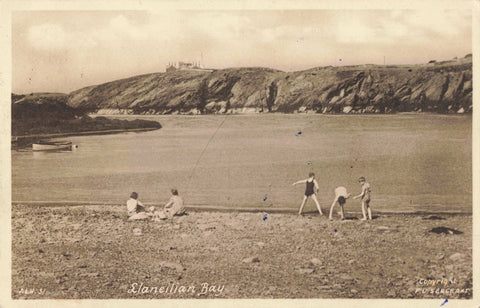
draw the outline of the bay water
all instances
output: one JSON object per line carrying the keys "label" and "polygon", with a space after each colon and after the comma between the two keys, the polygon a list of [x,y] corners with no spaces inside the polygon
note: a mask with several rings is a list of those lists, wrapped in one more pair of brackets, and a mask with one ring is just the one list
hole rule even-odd
{"label": "bay water", "polygon": [[[360,194],[361,188],[357,181],[360,176],[366,177],[372,188],[372,209],[386,211],[441,211],[472,212],[472,117],[468,115],[403,114],[389,115],[254,114],[249,115],[216,115],[116,116],[117,118],[158,120],[162,125],[162,129],[150,132],[68,137],[79,148],[71,152],[24,152],[12,151],[12,200],[17,202],[28,201],[57,201],[103,203],[124,205],[131,192],[137,191],[141,202],[162,205],[170,198],[170,189],[176,187],[187,205],[263,208],[267,211],[276,207],[298,209],[305,190],[304,185],[291,186],[294,181],[308,178],[308,172],[314,172],[320,187],[318,198],[325,211],[333,202],[335,186],[345,186],[352,194]],[[360,201],[349,199],[345,210],[360,212]],[[305,211],[315,211],[314,201],[308,201]]]}

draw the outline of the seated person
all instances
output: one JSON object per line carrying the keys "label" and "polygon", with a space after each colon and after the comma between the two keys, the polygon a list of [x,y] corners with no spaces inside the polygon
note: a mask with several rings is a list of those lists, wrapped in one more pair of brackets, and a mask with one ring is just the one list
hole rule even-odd
{"label": "seated person", "polygon": [[153,215],[154,208],[152,207],[147,211],[144,206],[138,199],[138,195],[136,192],[132,192],[128,201],[127,199],[127,211],[129,218],[127,219],[132,220],[139,220],[146,219],[151,216]]}
{"label": "seated person", "polygon": [[157,218],[162,219],[172,219],[174,215],[175,216],[180,216],[186,214],[185,209],[183,204],[183,200],[178,194],[178,193],[177,189],[173,189],[171,190],[172,196],[162,211],[156,213]]}

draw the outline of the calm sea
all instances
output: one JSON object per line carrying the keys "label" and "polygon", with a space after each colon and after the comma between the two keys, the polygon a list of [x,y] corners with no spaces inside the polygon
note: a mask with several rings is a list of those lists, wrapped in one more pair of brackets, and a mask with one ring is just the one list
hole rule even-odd
{"label": "calm sea", "polygon": [[[306,178],[311,170],[315,173],[320,186],[319,200],[324,209],[328,209],[334,197],[333,192],[336,186],[342,185],[355,195],[361,191],[357,178],[364,175],[372,188],[372,209],[389,211],[418,210],[472,212],[472,116],[453,116],[422,114],[378,115],[311,115],[258,114],[254,115],[180,116],[122,116],[130,119],[137,118],[158,120],[164,127],[158,131],[97,136],[68,137],[80,147],[71,153],[40,153],[12,151],[12,201],[81,201],[124,204],[132,191],[137,191],[142,202],[162,204],[167,201],[172,187],[177,188],[187,204],[253,207],[283,207],[298,208],[304,192],[304,185],[292,186],[293,182]],[[346,211],[360,211],[359,200],[348,200]],[[306,207],[307,212],[316,209],[311,200]]]}

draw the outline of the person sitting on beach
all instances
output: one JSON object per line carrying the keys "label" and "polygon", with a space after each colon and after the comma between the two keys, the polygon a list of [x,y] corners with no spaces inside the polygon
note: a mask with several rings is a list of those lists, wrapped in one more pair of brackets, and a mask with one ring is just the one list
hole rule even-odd
{"label": "person sitting on beach", "polygon": [[293,186],[304,183],[306,184],[306,188],[304,197],[301,204],[299,211],[299,215],[303,214],[302,213],[303,208],[308,198],[311,196],[315,203],[320,214],[321,215],[323,215],[320,205],[316,197],[316,191],[318,194],[319,187],[317,182],[315,179],[315,174],[312,172],[309,173],[309,178],[307,179],[298,181],[292,184]]}
{"label": "person sitting on beach", "polygon": [[333,209],[337,202],[340,206],[341,210],[340,215],[341,213],[341,220],[345,220],[344,207],[346,201],[350,196],[352,194],[347,193],[347,189],[342,186],[338,186],[340,187],[335,188],[335,198],[331,206],[329,214],[329,218],[330,220],[334,219],[332,217]]}
{"label": "person sitting on beach", "polygon": [[172,219],[174,215],[175,216],[179,216],[184,215],[186,214],[183,200],[178,194],[178,190],[174,188],[171,191],[172,195],[168,202],[164,207],[163,211],[159,212],[155,215],[157,219]]}
{"label": "person sitting on beach", "polygon": [[362,208],[363,218],[360,220],[367,220],[366,211],[367,209],[368,213],[368,218],[372,221],[372,217],[370,205],[370,196],[371,188],[369,183],[367,183],[365,177],[360,177],[358,182],[362,185],[362,189],[361,193],[357,196],[353,197],[355,199],[361,198],[362,202]]}
{"label": "person sitting on beach", "polygon": [[144,206],[138,199],[138,195],[136,192],[132,192],[128,201],[127,199],[127,210],[129,218],[127,219],[132,220],[139,220],[146,219],[153,215],[154,208],[152,207],[147,211]]}

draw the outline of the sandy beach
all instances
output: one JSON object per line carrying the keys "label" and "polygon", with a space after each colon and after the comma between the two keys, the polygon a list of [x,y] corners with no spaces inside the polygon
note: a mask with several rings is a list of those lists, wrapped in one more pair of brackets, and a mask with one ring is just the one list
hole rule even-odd
{"label": "sandy beach", "polygon": [[[414,298],[472,298],[472,215],[374,215],[374,220],[366,222],[355,219],[340,221],[337,215],[333,221],[314,213],[301,216],[288,213],[269,213],[190,211],[189,215],[162,222],[127,220],[124,206],[103,205],[85,206],[28,206],[19,204],[12,207],[12,295],[13,299],[90,298],[98,299],[115,298]],[[428,231],[442,227],[458,230],[461,234],[452,231],[439,234]]]}

